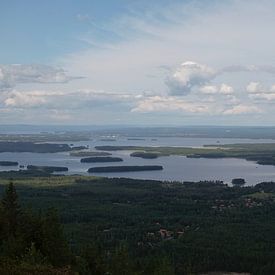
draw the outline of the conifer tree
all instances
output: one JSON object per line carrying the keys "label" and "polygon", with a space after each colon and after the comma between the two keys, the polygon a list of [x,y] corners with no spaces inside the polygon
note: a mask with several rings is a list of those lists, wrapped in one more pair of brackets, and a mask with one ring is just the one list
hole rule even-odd
{"label": "conifer tree", "polygon": [[3,222],[4,228],[4,233],[14,236],[16,233],[19,221],[20,209],[20,207],[18,203],[18,196],[15,188],[12,181],[11,180],[9,184],[7,187],[1,203],[2,203]]}

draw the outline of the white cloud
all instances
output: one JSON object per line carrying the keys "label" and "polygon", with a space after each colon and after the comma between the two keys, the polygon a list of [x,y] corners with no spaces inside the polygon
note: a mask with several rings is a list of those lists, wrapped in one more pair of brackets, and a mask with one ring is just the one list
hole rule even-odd
{"label": "white cloud", "polygon": [[199,90],[201,93],[206,94],[217,94],[218,92],[218,87],[213,85],[206,85],[201,87],[200,86]]}
{"label": "white cloud", "polygon": [[264,92],[264,88],[262,86],[259,82],[251,82],[247,85],[246,89],[248,93],[255,93],[255,94]]}
{"label": "white cloud", "polygon": [[38,107],[46,103],[47,102],[45,97],[42,95],[36,92],[28,93],[22,93],[17,91],[13,91],[5,100],[4,102],[5,106],[9,107],[24,108],[34,107]]}
{"label": "white cloud", "polygon": [[[2,69],[1,68],[0,66],[0,81],[2,81],[4,78],[4,74]],[[0,82],[0,83],[1,83],[2,82]]]}
{"label": "white cloud", "polygon": [[21,108],[34,108],[41,107],[57,109],[58,108],[62,109],[93,108],[104,108],[104,106],[113,107],[118,106],[122,107],[123,104],[127,106],[131,104],[134,104],[135,100],[143,99],[143,95],[138,95],[115,93],[85,89],[86,90],[68,91],[58,91],[44,90],[27,90],[23,91],[13,90],[10,92],[6,93],[5,97],[3,101],[6,107]]}
{"label": "white cloud", "polygon": [[189,93],[194,86],[200,86],[208,82],[215,77],[216,73],[213,69],[205,65],[190,61],[182,63],[180,67],[176,69],[176,71],[167,79],[166,84],[168,85],[171,95],[185,95]]}
{"label": "white cloud", "polygon": [[[96,27],[86,13],[76,15],[76,19],[87,23],[92,28],[85,34],[79,34],[80,40],[85,41],[85,48],[56,60],[56,64],[61,64],[67,71],[40,65],[0,65],[0,90],[6,90],[0,94],[0,107],[23,110],[31,118],[35,118],[41,108],[64,111],[64,117],[68,116],[68,109],[74,113],[76,119],[79,112],[85,118],[94,116],[94,121],[99,122],[108,110],[110,115],[105,121],[112,121],[114,117],[123,118],[122,112],[127,109],[130,123],[130,116],[143,112],[180,112],[201,115],[196,123],[202,123],[208,119],[204,114],[225,115],[260,113],[260,108],[252,104],[259,99],[270,101],[274,99],[275,87],[268,89],[263,88],[261,83],[275,75],[275,68],[271,66],[264,66],[260,64],[269,64],[275,47],[275,40],[271,35],[275,21],[274,2],[264,0],[260,2],[255,0],[247,1],[216,1],[205,6],[202,1],[183,1],[176,5],[174,0],[167,6],[158,5],[154,8],[141,12],[135,9],[133,13],[108,23],[108,19],[103,25]],[[67,83],[73,78],[67,75],[66,71],[73,75],[84,75],[85,79],[77,80],[63,86],[57,91],[48,90],[57,85],[41,85],[48,83]],[[271,111],[261,114],[270,121],[275,112]],[[169,123],[174,117],[163,116],[163,123]],[[254,83],[245,92],[245,87],[252,79]],[[182,60],[197,60],[198,62],[185,62],[178,66]],[[22,83],[39,83],[39,85],[16,85]],[[121,91],[121,93],[108,93],[103,91]],[[154,91],[149,93],[141,94],[145,90]],[[231,64],[246,64],[244,65],[227,66]],[[53,111],[52,118],[59,113]],[[216,116],[217,120],[226,116]]]}
{"label": "white cloud", "polygon": [[209,106],[206,104],[191,102],[174,97],[170,97],[152,96],[154,97],[149,97],[142,100],[138,102],[136,107],[132,109],[132,112],[171,112],[180,111],[188,113],[209,113],[210,111]]}
{"label": "white cloud", "polygon": [[18,64],[11,64],[9,65],[0,65],[0,90],[10,89],[14,87],[18,84],[25,83],[66,83],[73,79],[77,77],[68,76],[64,70],[59,68],[55,68],[50,66],[33,64],[28,65]]}
{"label": "white cloud", "polygon": [[247,86],[247,88],[246,89],[249,94],[249,98],[255,100],[274,101],[275,99],[275,85],[272,85],[269,89],[264,87],[261,83],[257,82],[250,82]]}
{"label": "white cloud", "polygon": [[221,84],[219,92],[222,94],[227,95],[233,94],[234,92],[234,91],[233,87],[223,83],[224,84]]}
{"label": "white cloud", "polygon": [[199,91],[203,94],[211,95],[218,94],[226,95],[230,95],[234,93],[234,91],[233,87],[223,83],[219,86],[213,85],[206,85],[199,88]]}
{"label": "white cloud", "polygon": [[274,75],[275,73],[275,67],[270,65],[231,65],[233,66],[228,66],[223,68],[221,71],[221,73],[230,73],[247,72],[261,72],[268,73]]}
{"label": "white cloud", "polygon": [[270,101],[274,101],[275,99],[275,93],[258,93],[256,94],[251,94],[248,96],[252,99],[260,99]]}
{"label": "white cloud", "polygon": [[228,109],[223,112],[224,115],[238,115],[251,114],[260,113],[263,111],[257,107],[257,106],[252,105],[248,105],[240,104],[238,105],[231,107],[233,108]]}
{"label": "white cloud", "polygon": [[225,99],[226,103],[233,104],[237,104],[241,102],[241,100],[237,97],[236,96],[231,94],[227,94],[226,96],[225,94]]}

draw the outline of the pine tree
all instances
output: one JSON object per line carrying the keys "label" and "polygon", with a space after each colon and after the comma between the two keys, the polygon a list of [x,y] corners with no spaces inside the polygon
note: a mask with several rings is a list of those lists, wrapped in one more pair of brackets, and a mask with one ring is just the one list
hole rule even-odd
{"label": "pine tree", "polygon": [[59,220],[56,209],[49,209],[46,214],[42,219],[42,235],[40,251],[46,256],[52,265],[57,266],[62,266],[70,263],[72,255],[67,242],[64,235],[63,228]]}
{"label": "pine tree", "polygon": [[18,203],[18,198],[15,187],[14,186],[12,181],[11,180],[9,184],[7,187],[1,203],[2,205],[3,220],[4,228],[4,233],[10,235],[14,236],[16,233],[18,227],[20,211],[20,207]]}

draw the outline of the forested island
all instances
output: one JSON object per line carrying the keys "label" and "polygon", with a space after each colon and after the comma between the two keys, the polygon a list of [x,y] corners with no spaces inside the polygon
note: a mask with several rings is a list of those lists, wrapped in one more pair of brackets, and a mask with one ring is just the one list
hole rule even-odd
{"label": "forested island", "polygon": [[143,166],[115,166],[97,167],[93,167],[88,169],[88,172],[91,173],[95,172],[99,173],[104,172],[125,172],[144,171],[150,171],[159,170],[163,170],[163,167],[158,165],[145,165]]}
{"label": "forested island", "polygon": [[75,150],[79,150],[86,149],[86,146],[84,146],[72,147],[67,144],[63,144],[45,143],[24,142],[12,142],[8,141],[6,142],[2,141],[1,143],[0,141],[0,153],[5,152],[22,152],[43,153],[53,153],[70,151]]}
{"label": "forested island", "polygon": [[72,151],[74,152],[70,152],[70,156],[79,157],[93,157],[108,156],[112,155],[111,153],[102,151],[103,152],[99,151]]}
{"label": "forested island", "polygon": [[[111,179],[95,177],[67,176],[54,176],[22,177],[14,178],[12,188],[9,184],[9,179],[0,173],[0,191],[3,197],[1,202],[0,237],[0,273],[8,272],[12,274],[96,274],[103,275],[140,274],[153,275],[157,274],[176,275],[203,274],[218,271],[222,273],[231,272],[241,272],[259,275],[268,275],[275,274],[274,258],[275,252],[275,182],[262,183],[252,187],[229,187],[219,182],[168,182],[127,179]],[[57,212],[48,208],[53,207],[57,209],[60,219],[58,219]],[[31,205],[34,211],[26,210]],[[4,222],[7,220],[16,221],[12,223]],[[19,197],[18,201],[14,186]]]}
{"label": "forested island", "polygon": [[111,157],[105,156],[107,157],[101,156],[103,157],[99,156],[101,157],[92,157],[82,158],[80,161],[80,162],[85,163],[97,163],[104,162],[102,163],[107,162],[122,162],[123,160],[122,158],[116,157]]}
{"label": "forested island", "polygon": [[0,166],[17,166],[20,164],[18,162],[12,161],[0,161]]}
{"label": "forested island", "polygon": [[245,159],[249,161],[254,161],[261,165],[275,165],[275,143],[253,144],[241,144],[211,145],[206,145],[202,148],[184,147],[160,147],[138,146],[98,146],[94,147],[98,150],[113,151],[127,150],[134,151],[134,155],[144,156],[144,153],[153,154],[160,156],[178,155],[185,156],[189,158],[236,158]]}
{"label": "forested island", "polygon": [[91,140],[91,133],[86,131],[65,131],[63,132],[42,132],[38,133],[18,134],[14,134],[10,133],[6,134],[1,133],[0,136],[0,142],[54,142],[72,142],[83,141],[87,141]]}
{"label": "forested island", "polygon": [[159,157],[159,153],[151,152],[147,152],[137,151],[130,154],[131,157],[139,157],[145,159],[155,159]]}

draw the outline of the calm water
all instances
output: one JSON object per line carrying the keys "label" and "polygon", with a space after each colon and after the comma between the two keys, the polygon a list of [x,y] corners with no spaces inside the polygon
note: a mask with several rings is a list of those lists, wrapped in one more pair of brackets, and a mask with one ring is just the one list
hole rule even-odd
{"label": "calm water", "polygon": [[[67,153],[48,153],[44,154],[34,153],[0,153],[0,160],[6,160],[17,161],[22,165],[42,165],[65,166],[69,168],[68,174],[83,174],[87,175],[88,168],[98,166],[121,165],[162,165],[165,169],[162,171],[129,172],[113,173],[96,173],[93,175],[98,175],[112,177],[127,177],[143,179],[169,180],[186,181],[213,180],[222,180],[228,184],[234,178],[241,177],[246,179],[248,185],[252,185],[264,181],[275,181],[275,166],[262,166],[255,163],[240,159],[191,159],[181,156],[177,156],[161,157],[157,159],[151,160],[129,157],[130,151],[118,151],[113,153],[113,156],[118,156],[124,158],[124,163],[106,163],[90,164],[80,163],[80,157],[72,157]],[[213,144],[252,143],[274,143],[274,140],[261,139],[224,139],[202,138],[158,138],[154,140],[147,138],[144,140],[129,140],[126,138],[119,138],[115,141],[105,141],[97,140],[81,142],[74,142],[74,145],[88,145],[91,149],[95,146],[102,145],[130,145],[153,146],[190,146],[200,147],[206,144]],[[17,170],[17,167],[0,167],[0,171],[11,170]]]}

